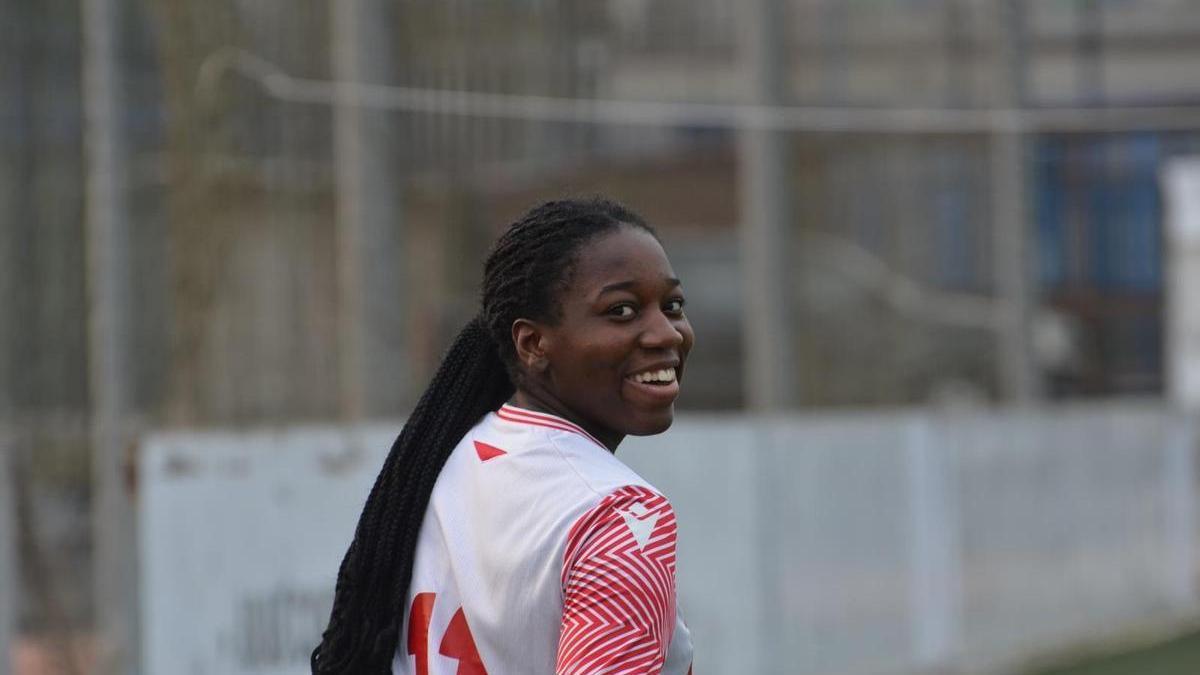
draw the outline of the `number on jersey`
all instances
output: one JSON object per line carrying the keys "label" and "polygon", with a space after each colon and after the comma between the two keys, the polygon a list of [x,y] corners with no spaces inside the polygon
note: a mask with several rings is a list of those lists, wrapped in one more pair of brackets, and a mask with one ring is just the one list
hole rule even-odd
{"label": "number on jersey", "polygon": [[[453,616],[440,643],[439,654],[458,660],[459,665],[455,675],[487,675],[486,671],[471,634],[463,609],[459,607]],[[410,611],[408,637],[408,655],[415,655],[415,675],[429,675],[429,633],[436,593],[426,592],[415,595]]]}

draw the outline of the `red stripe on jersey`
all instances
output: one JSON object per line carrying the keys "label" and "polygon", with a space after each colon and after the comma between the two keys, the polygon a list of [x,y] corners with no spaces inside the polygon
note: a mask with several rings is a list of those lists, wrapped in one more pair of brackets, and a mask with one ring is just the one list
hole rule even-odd
{"label": "red stripe on jersey", "polygon": [[645,487],[628,486],[613,492],[575,522],[568,534],[561,578],[564,598],[556,672],[562,675],[602,673],[660,673],[671,641],[675,618],[675,568],[676,520],[668,500]]}
{"label": "red stripe on jersey", "polygon": [[602,447],[607,447],[581,427],[567,420],[560,417],[543,413],[539,413],[505,404],[496,412],[498,417],[507,421],[551,428],[575,433],[585,437]]}

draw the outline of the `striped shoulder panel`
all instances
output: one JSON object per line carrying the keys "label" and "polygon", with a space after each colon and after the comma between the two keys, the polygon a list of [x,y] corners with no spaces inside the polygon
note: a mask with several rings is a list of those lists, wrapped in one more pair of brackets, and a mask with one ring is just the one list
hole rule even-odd
{"label": "striped shoulder panel", "polygon": [[564,602],[556,672],[561,674],[626,673],[661,673],[674,628],[676,605],[675,574],[676,546],[676,519],[668,499],[642,486],[625,486],[608,495],[575,522],[568,534],[561,580]]}

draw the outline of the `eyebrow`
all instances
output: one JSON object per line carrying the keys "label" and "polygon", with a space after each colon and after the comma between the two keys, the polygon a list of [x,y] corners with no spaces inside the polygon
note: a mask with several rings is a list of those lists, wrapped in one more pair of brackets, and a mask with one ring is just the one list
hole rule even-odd
{"label": "eyebrow", "polygon": [[[610,284],[601,288],[599,292],[600,295],[613,291],[622,290],[627,290],[637,285],[638,281],[629,280]],[[671,288],[678,287],[681,283],[680,279],[671,277],[664,279]]]}

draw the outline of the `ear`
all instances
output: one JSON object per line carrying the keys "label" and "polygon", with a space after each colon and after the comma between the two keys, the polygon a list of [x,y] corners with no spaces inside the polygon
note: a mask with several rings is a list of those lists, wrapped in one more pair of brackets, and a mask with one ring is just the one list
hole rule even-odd
{"label": "ear", "polygon": [[511,331],[518,361],[528,371],[532,373],[543,373],[548,367],[549,363],[546,352],[548,339],[544,326],[527,319],[518,319],[513,322]]}

